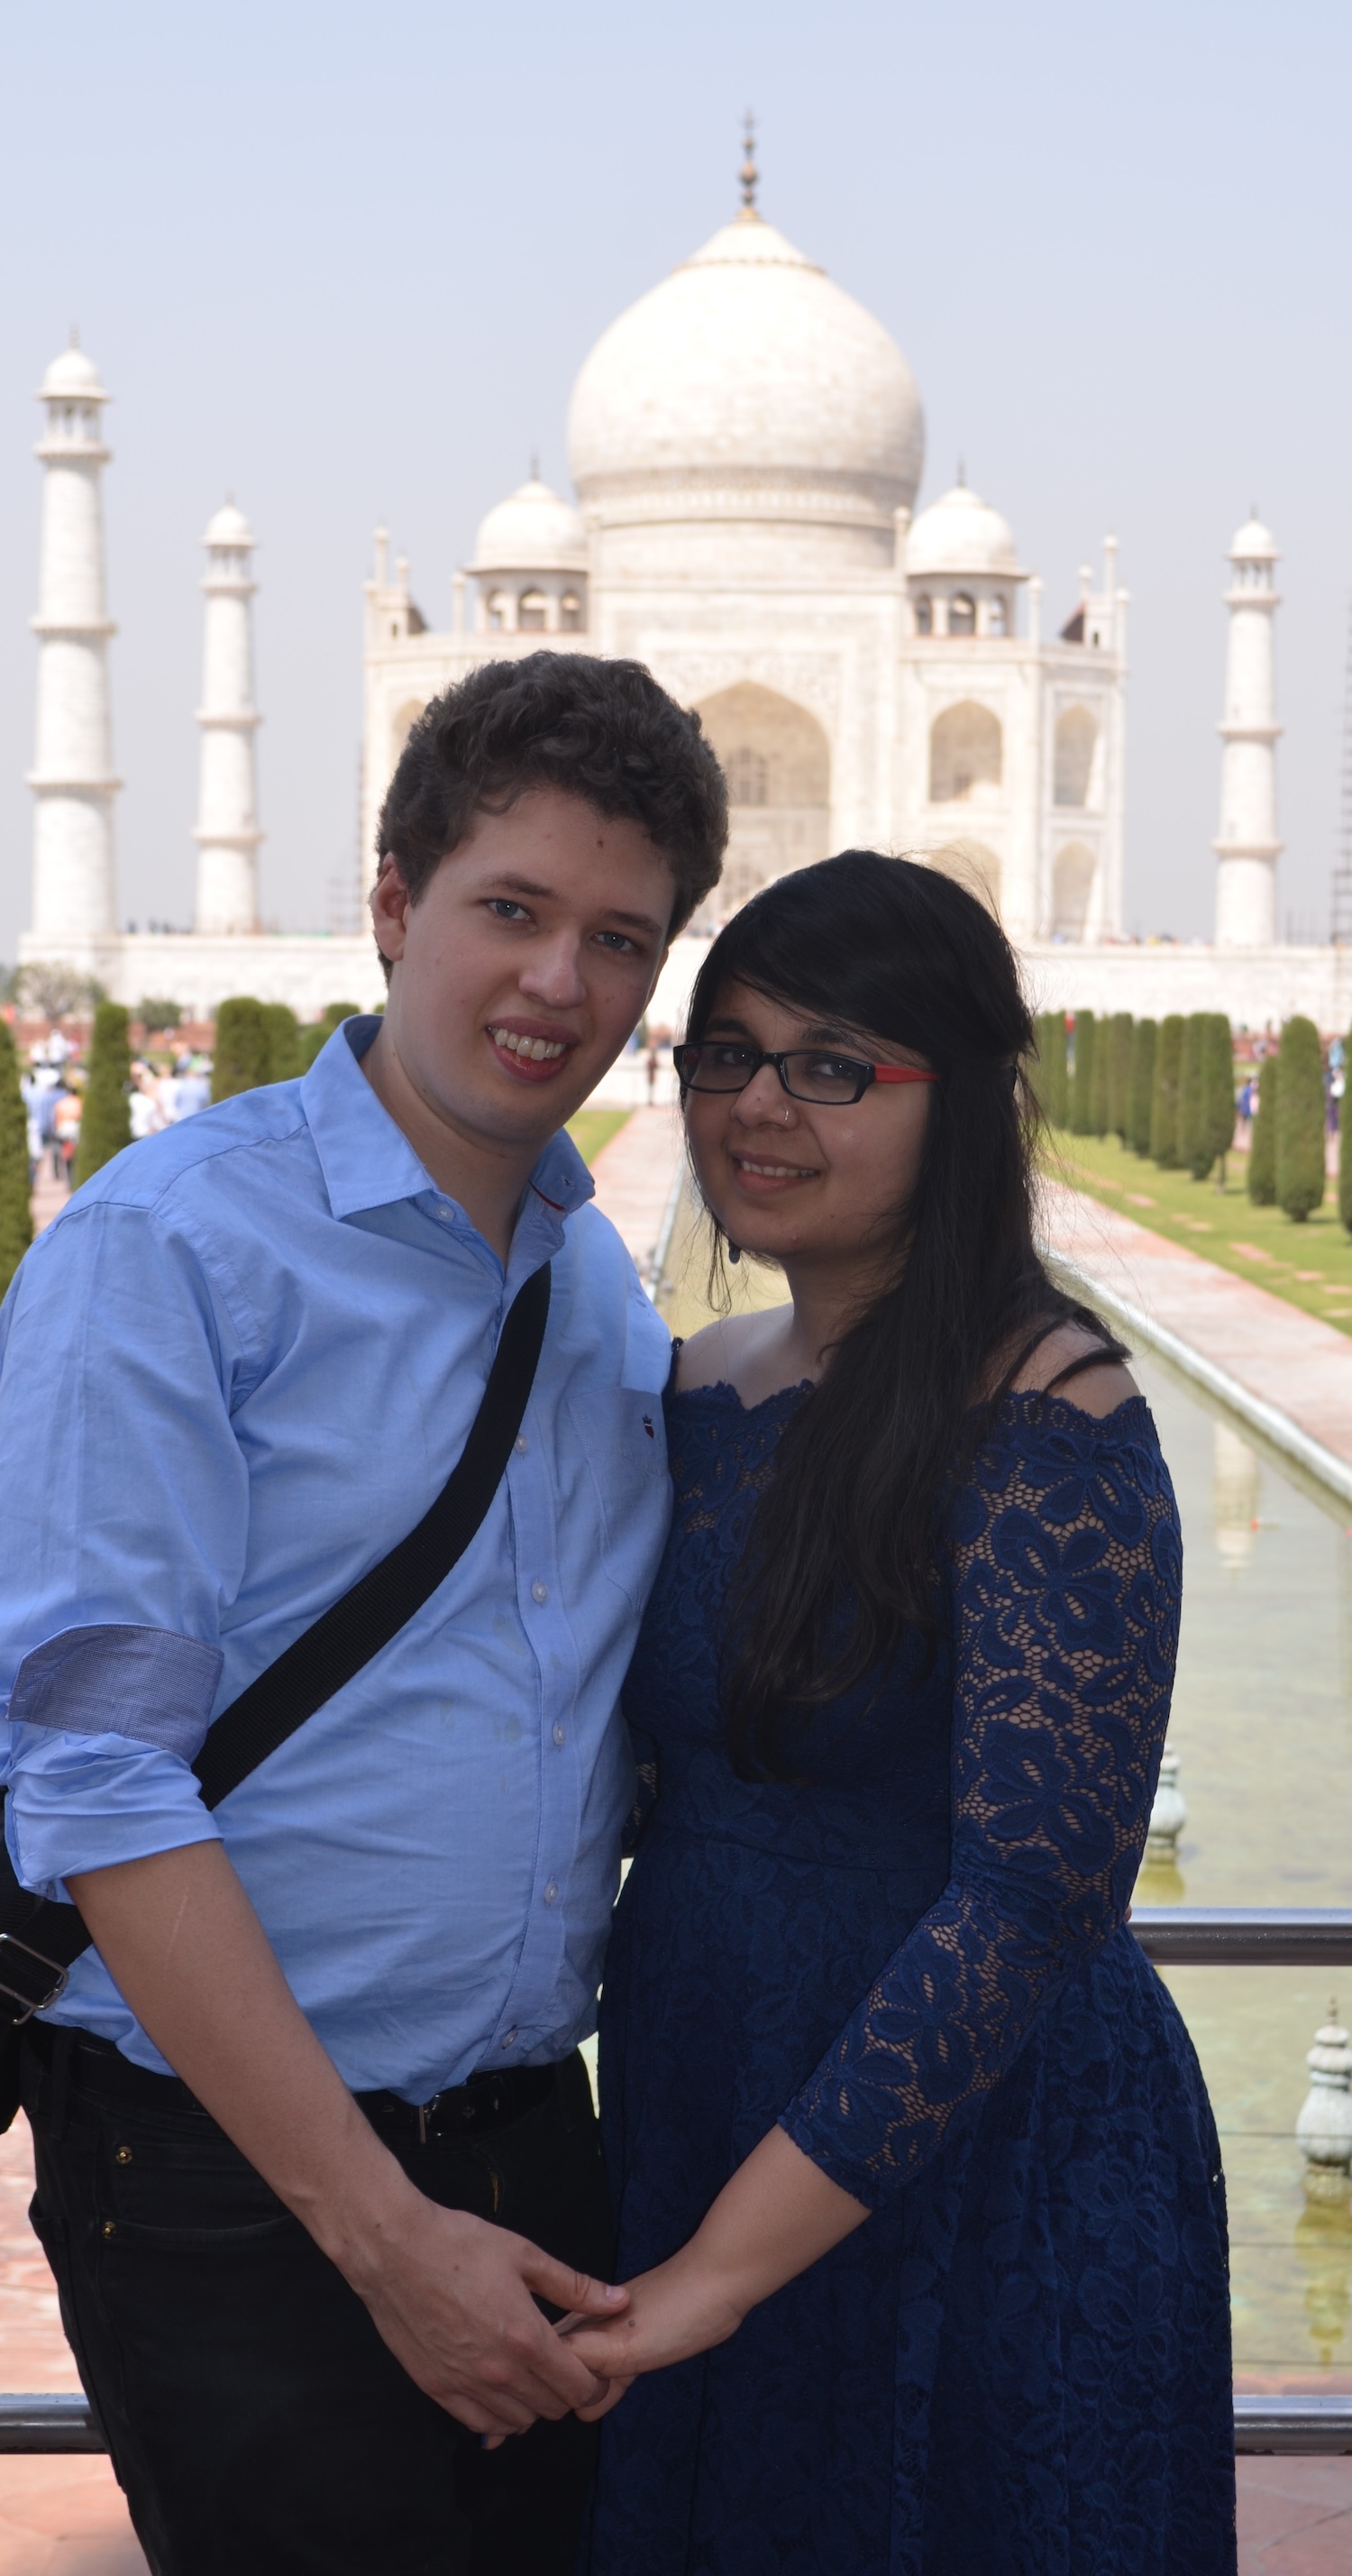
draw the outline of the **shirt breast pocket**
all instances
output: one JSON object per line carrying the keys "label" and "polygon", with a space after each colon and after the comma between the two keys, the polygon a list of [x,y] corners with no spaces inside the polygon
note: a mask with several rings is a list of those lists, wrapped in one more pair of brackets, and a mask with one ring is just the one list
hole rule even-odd
{"label": "shirt breast pocket", "polygon": [[606,1571],[640,1613],[653,1583],[670,1516],[671,1498],[661,1397],[645,1390],[602,1385],[574,1390],[566,1397],[570,1416],[598,1503],[602,1555]]}

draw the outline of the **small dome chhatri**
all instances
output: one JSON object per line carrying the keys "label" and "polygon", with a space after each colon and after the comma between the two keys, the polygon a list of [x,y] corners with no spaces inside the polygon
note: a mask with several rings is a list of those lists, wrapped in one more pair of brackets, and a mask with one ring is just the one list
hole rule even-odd
{"label": "small dome chhatri", "polygon": [[72,327],[70,343],[47,367],[39,391],[39,399],[64,399],[98,403],[110,399],[102,385],[97,364],[79,347],[78,334]]}
{"label": "small dome chhatri", "polygon": [[479,528],[470,571],[474,573],[584,572],[587,567],[586,536],[580,514],[535,474],[486,514]]}
{"label": "small dome chhatri", "polygon": [[908,576],[998,576],[1022,578],[1014,535],[1003,517],[961,481],[917,517],[906,541],[906,568]]}
{"label": "small dome chhatri", "polygon": [[1231,560],[1261,561],[1276,562],[1279,551],[1272,533],[1260,520],[1255,507],[1246,523],[1236,533],[1228,550]]}
{"label": "small dome chhatri", "polygon": [[252,549],[256,542],[246,517],[232,501],[228,499],[210,520],[204,533],[202,543],[209,547]]}

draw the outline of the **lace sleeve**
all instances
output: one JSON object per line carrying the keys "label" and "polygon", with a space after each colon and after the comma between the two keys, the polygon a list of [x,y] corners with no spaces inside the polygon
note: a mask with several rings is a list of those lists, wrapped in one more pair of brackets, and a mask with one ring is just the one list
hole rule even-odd
{"label": "lace sleeve", "polygon": [[629,1734],[635,1769],[635,1788],[633,1800],[623,1828],[620,1857],[628,1859],[633,1857],[656,1805],[658,1794],[658,1766],[656,1745],[653,1738],[630,1723]]}
{"label": "lace sleeve", "polygon": [[955,2115],[998,2083],[1057,1987],[1122,1922],[1140,1862],[1167,1721],[1178,1634],[1182,1550],[1172,1489],[1145,1402],[1137,1397],[1101,1422],[1058,1400],[1013,1398],[950,1514],[947,1536],[955,1645],[952,1874],[943,1895],[896,1952],[780,2123],[797,2145],[841,2186],[871,2207],[888,2200],[938,2152]]}

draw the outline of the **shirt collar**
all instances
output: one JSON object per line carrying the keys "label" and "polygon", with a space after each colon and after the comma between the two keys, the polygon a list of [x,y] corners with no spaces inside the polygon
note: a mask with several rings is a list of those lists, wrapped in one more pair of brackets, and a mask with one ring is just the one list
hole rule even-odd
{"label": "shirt collar", "polygon": [[[404,1134],[385,1109],[361,1069],[360,1061],[381,1026],[378,1015],[348,1017],[331,1035],[301,1083],[301,1098],[334,1217],[339,1218],[425,1194],[444,1198]],[[594,1184],[586,1165],[567,1133],[562,1130],[548,1142],[530,1176],[521,1223],[533,1214],[559,1232],[566,1217],[594,1195]]]}

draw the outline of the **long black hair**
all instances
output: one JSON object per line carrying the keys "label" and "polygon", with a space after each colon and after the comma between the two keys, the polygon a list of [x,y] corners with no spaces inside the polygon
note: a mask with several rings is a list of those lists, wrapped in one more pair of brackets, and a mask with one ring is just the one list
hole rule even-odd
{"label": "long black hair", "polygon": [[893,1654],[906,1627],[936,1635],[936,1549],[944,1495],[970,1459],[997,1404],[1033,1348],[1058,1320],[1087,1324],[1110,1357],[1122,1352],[1098,1320],[1053,1285],[1035,1248],[1032,1199],[1037,1110],[1026,1069],[1036,1044],[1012,949],[988,909],[935,867],[854,849],[783,877],[754,897],[716,938],[693,986],[687,1036],[699,1041],[730,984],[741,981],[805,1016],[917,1051],[935,1071],[917,1179],[897,1211],[889,1280],[833,1347],[820,1382],[787,1426],[730,1596],[725,1681],[730,1750],[745,1777],[792,1776],[785,1721],[792,1712],[796,1741],[810,1709],[851,1687]]}

